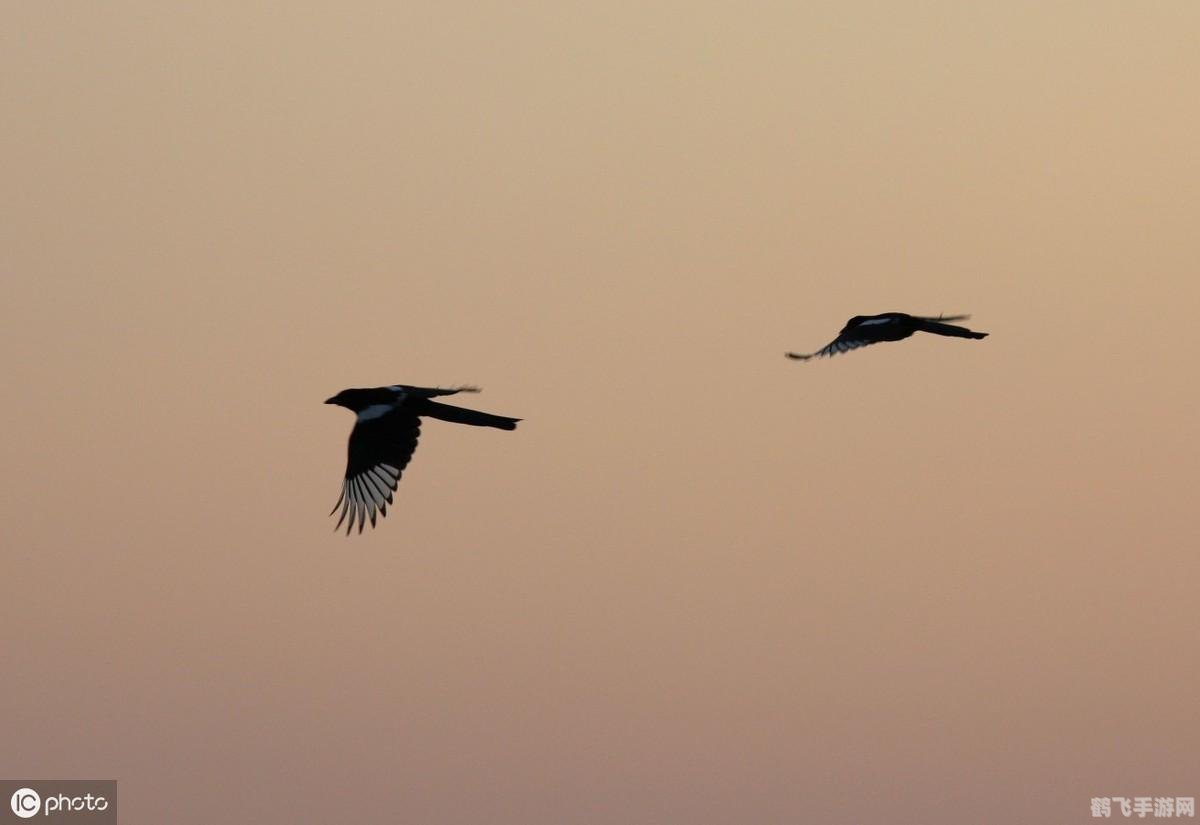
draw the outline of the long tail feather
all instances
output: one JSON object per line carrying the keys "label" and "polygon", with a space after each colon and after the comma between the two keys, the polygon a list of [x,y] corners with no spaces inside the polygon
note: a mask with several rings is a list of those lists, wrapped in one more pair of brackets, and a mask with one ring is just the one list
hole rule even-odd
{"label": "long tail feather", "polygon": [[420,413],[440,420],[476,426],[485,426],[508,430],[515,430],[518,422],[522,419],[501,416],[432,401],[428,401],[420,408]]}
{"label": "long tail feather", "polygon": [[981,339],[987,337],[988,333],[976,332],[964,327],[943,323],[933,320],[920,319],[918,328],[923,331],[940,335],[947,336],[975,339]]}

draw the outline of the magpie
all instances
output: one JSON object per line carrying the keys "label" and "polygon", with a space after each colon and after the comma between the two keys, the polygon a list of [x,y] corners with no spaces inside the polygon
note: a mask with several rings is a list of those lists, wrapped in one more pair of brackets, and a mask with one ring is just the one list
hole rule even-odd
{"label": "magpie", "polygon": [[944,322],[967,320],[970,315],[940,316],[935,318],[909,315],[905,313],[890,312],[871,316],[855,316],[848,321],[835,340],[816,352],[806,354],[787,352],[786,356],[791,359],[802,360],[823,356],[831,356],[882,341],[896,341],[904,339],[919,331],[954,337],[981,339],[987,337],[988,333],[979,332]]}
{"label": "magpie", "polygon": [[345,407],[356,413],[357,419],[349,439],[347,467],[339,498],[330,515],[342,508],[335,532],[346,521],[346,535],[350,534],[356,520],[361,535],[367,516],[375,528],[377,515],[386,516],[386,506],[393,503],[393,493],[417,446],[422,415],[449,422],[514,430],[521,419],[500,416],[436,402],[432,398],[466,392],[479,392],[479,388],[467,386],[452,389],[426,388],[398,384],[385,387],[343,390],[323,403]]}

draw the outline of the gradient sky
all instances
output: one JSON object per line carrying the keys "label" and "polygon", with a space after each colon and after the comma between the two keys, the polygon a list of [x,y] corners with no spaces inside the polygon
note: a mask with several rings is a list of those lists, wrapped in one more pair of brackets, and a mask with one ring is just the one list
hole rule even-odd
{"label": "gradient sky", "polygon": [[[1091,796],[1200,796],[1197,503],[1200,5],[1193,2],[933,2],[77,3],[2,3],[0,186],[0,570],[0,776],[118,779],[124,825],[159,823],[1051,823],[1090,822]],[[481,384],[477,408],[526,419],[515,434],[430,422],[388,517],[375,532],[348,539],[330,531],[352,416],[320,401],[346,386]],[[919,337],[820,362],[787,362],[782,352],[823,346],[852,314],[970,312],[985,342]]]}

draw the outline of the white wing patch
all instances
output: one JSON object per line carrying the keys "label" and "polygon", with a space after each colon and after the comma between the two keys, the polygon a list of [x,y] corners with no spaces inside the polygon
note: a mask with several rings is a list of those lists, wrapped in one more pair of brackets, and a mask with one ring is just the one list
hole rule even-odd
{"label": "white wing patch", "polygon": [[862,347],[873,345],[877,341],[862,339],[844,339],[839,337],[819,350],[811,354],[785,353],[790,358],[801,360],[808,360],[813,358],[830,357]]}
{"label": "white wing patch", "polygon": [[359,422],[366,421],[378,418],[390,412],[395,409],[396,405],[390,404],[376,404],[367,407],[357,413],[357,419]]}
{"label": "white wing patch", "polygon": [[884,324],[894,323],[896,319],[892,318],[878,318],[876,319],[871,319],[860,322],[859,326],[877,325]]}
{"label": "white wing patch", "polygon": [[851,339],[847,340],[838,339],[832,342],[816,353],[816,356],[832,357],[833,355],[847,352],[876,342],[872,341]]}
{"label": "white wing patch", "polygon": [[398,485],[399,471],[394,474],[382,468],[390,465],[377,465],[352,478],[344,480],[341,495],[334,509],[335,513],[341,506],[341,513],[335,531],[345,522],[347,536],[357,523],[358,533],[362,531],[368,517],[372,527],[376,526],[377,519],[386,516],[387,506],[393,503],[393,493]]}

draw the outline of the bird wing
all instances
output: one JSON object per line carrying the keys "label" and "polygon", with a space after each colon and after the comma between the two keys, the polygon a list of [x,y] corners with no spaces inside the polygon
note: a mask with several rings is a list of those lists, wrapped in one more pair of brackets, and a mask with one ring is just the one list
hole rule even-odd
{"label": "bird wing", "polygon": [[346,530],[348,536],[357,519],[359,534],[363,529],[365,520],[369,516],[372,527],[376,525],[376,509],[381,517],[386,516],[387,505],[393,503],[393,493],[416,448],[419,437],[420,419],[416,414],[399,409],[379,416],[358,421],[351,433],[348,446],[348,462],[340,496],[330,515],[341,507],[341,514],[335,530],[339,529],[349,515]]}
{"label": "bird wing", "polygon": [[480,388],[469,385],[465,385],[448,389],[420,387],[399,384],[388,387],[388,389],[398,392],[405,393],[414,396],[429,398],[441,396],[452,395],[464,392],[469,393],[476,393],[480,392]]}
{"label": "bird wing", "polygon": [[949,315],[941,314],[935,317],[927,316],[916,316],[918,320],[938,322],[947,322],[968,320],[971,316],[969,314]]}
{"label": "bird wing", "polygon": [[787,357],[797,360],[808,360],[815,357],[828,357],[879,342],[862,338],[851,335],[840,336],[830,343],[816,352],[805,354],[790,352],[786,353]]}

